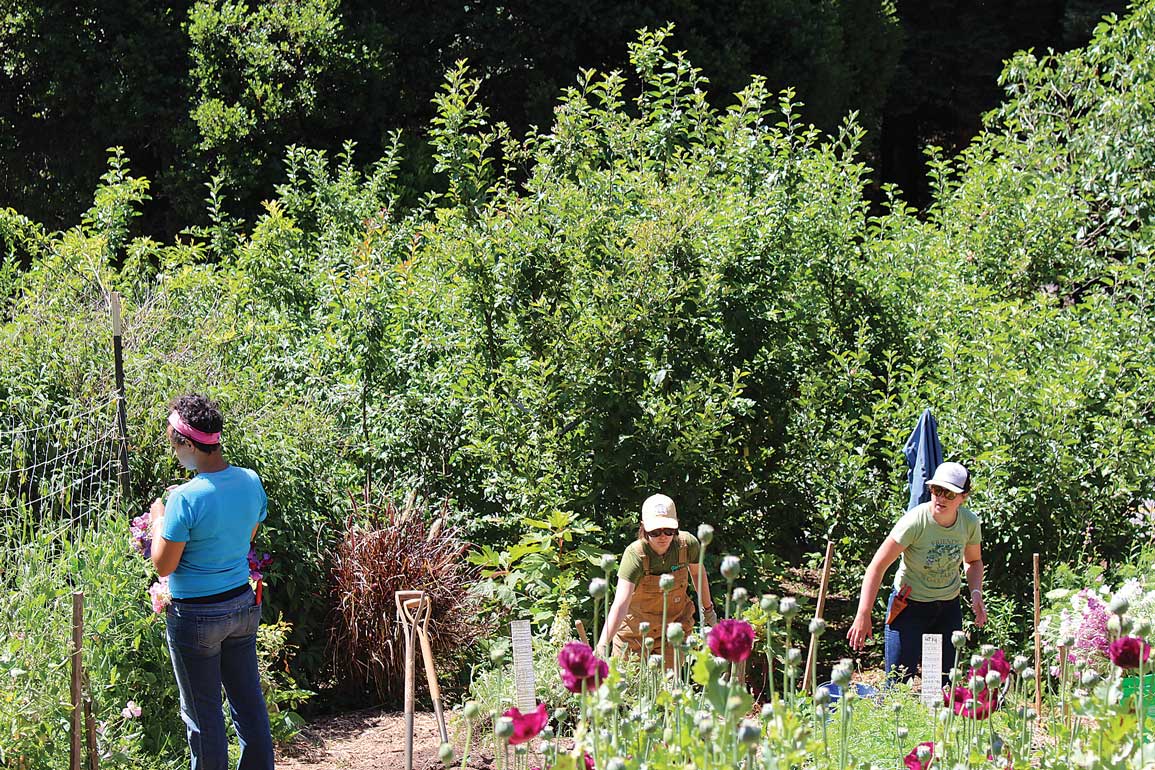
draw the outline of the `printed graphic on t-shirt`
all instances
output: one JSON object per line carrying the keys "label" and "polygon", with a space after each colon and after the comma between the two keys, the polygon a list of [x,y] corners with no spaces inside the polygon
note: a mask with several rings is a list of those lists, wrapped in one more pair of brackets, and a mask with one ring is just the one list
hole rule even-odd
{"label": "printed graphic on t-shirt", "polygon": [[957,577],[962,557],[962,544],[952,541],[939,541],[931,544],[927,552],[925,563],[925,578],[928,589],[942,589],[951,586]]}

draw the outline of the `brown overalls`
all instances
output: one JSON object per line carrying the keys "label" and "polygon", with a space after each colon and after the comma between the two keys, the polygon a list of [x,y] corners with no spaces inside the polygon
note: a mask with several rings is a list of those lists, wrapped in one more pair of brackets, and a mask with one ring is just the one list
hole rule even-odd
{"label": "brown overalls", "polygon": [[[649,622],[650,628],[647,635],[654,640],[651,654],[658,655],[661,648],[663,593],[659,585],[661,574],[651,574],[649,555],[643,544],[637,543],[629,547],[640,547],[643,565],[643,574],[635,588],[625,619],[613,639],[613,653],[617,656],[624,655],[626,648],[639,655],[642,651],[642,639],[638,628],[642,622]],[[677,567],[673,570],[674,586],[668,595],[666,606],[666,623],[680,623],[687,637],[694,629],[695,607],[688,594],[689,574],[685,533],[679,532],[675,542],[671,544],[671,548],[677,548]],[[674,666],[673,647],[667,640],[665,652],[665,664],[668,669]]]}

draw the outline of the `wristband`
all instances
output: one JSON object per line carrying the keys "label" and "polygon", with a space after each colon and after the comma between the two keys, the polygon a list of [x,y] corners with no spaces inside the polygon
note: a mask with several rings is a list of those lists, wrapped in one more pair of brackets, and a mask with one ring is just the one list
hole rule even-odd
{"label": "wristband", "polygon": [[974,589],[970,592],[972,597],[977,594],[981,597],[982,593],[981,589]]}

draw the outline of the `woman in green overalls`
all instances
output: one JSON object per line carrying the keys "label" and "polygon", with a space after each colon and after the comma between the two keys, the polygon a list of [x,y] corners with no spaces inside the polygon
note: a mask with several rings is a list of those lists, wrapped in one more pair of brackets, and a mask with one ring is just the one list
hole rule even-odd
{"label": "woman in green overalls", "polygon": [[[609,640],[613,639],[613,653],[621,656],[627,648],[637,654],[642,652],[641,623],[649,623],[648,636],[654,639],[654,651],[660,649],[663,614],[663,592],[658,582],[665,573],[673,576],[673,586],[666,599],[666,624],[679,623],[687,635],[693,630],[695,612],[687,590],[691,579],[701,603],[704,624],[712,626],[717,623],[708,583],[699,571],[700,543],[692,534],[680,531],[674,501],[666,495],[656,494],[646,499],[642,507],[642,518],[637,540],[625,549],[619,568],[616,593],[595,651],[599,657],[604,657]],[[673,666],[673,647],[666,645],[666,667]]]}

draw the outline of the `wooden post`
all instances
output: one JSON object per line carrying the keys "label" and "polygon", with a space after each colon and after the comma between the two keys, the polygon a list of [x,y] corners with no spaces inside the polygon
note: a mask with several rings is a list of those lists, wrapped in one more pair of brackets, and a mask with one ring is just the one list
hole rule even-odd
{"label": "wooden post", "polygon": [[112,318],[113,336],[114,372],[117,395],[117,417],[119,470],[118,477],[123,504],[127,504],[130,483],[129,468],[125,384],[124,377],[122,334],[121,301],[119,292],[110,292],[110,306]]}
{"label": "wooden post", "polygon": [[82,686],[83,591],[77,591],[72,594],[73,618],[72,623],[71,680],[71,725],[69,770],[82,770],[82,742],[83,720]]}
{"label": "wooden post", "polygon": [[[831,571],[834,548],[833,540],[828,540],[815,614],[814,618],[823,618],[826,595]],[[815,677],[815,673],[818,642],[818,637],[812,636],[801,690],[807,693],[810,689]]]}
{"label": "wooden post", "polygon": [[1039,553],[1033,553],[1034,606],[1034,647],[1035,669],[1035,713],[1040,716],[1042,708],[1042,690],[1043,672],[1041,668],[1040,601],[1040,557]]}
{"label": "wooden post", "polygon": [[83,694],[87,760],[88,770],[99,770],[99,749],[96,737],[96,724],[93,711],[91,687],[86,671],[83,680]]}
{"label": "wooden post", "polygon": [[582,620],[578,619],[575,623],[576,630],[579,638],[582,643],[589,645],[589,640]]}

